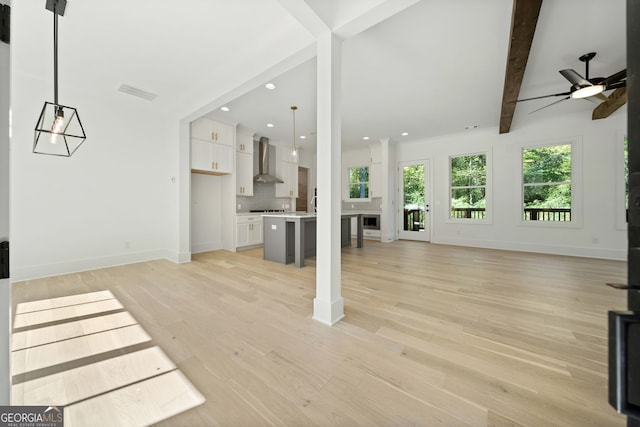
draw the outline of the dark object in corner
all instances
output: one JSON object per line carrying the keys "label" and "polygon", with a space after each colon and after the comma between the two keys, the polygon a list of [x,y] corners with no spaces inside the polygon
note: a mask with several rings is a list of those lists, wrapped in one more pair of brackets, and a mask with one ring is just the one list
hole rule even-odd
{"label": "dark object in corner", "polygon": [[9,269],[9,241],[0,242],[0,279],[10,278]]}

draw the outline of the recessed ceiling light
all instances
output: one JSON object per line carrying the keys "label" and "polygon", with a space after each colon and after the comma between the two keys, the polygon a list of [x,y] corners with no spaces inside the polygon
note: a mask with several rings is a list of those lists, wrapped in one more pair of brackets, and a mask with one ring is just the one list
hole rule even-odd
{"label": "recessed ceiling light", "polygon": [[368,140],[371,139],[367,136],[363,137],[364,140]]}
{"label": "recessed ceiling light", "polygon": [[305,135],[301,135],[300,138],[301,139],[306,139],[306,136]]}
{"label": "recessed ceiling light", "polygon": [[403,136],[408,136],[408,132],[404,132],[400,135]]}
{"label": "recessed ceiling light", "polygon": [[465,130],[469,130],[478,128],[478,125],[467,125],[466,127],[465,125]]}
{"label": "recessed ceiling light", "polygon": [[219,109],[223,111],[226,112],[230,111],[229,107],[225,106],[224,106]]}
{"label": "recessed ceiling light", "polygon": [[274,90],[276,87],[276,85],[272,83],[267,83],[266,85],[265,83],[265,88],[270,90]]}
{"label": "recessed ceiling light", "polygon": [[270,128],[272,128],[275,126],[271,123],[268,123],[266,126]]}

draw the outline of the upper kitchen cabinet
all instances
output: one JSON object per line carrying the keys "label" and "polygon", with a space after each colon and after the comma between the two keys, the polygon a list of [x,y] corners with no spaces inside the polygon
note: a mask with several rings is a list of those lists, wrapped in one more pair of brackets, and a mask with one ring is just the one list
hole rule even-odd
{"label": "upper kitchen cabinet", "polygon": [[379,143],[371,145],[371,163],[369,171],[369,198],[382,197],[382,182],[383,178],[382,157],[382,150]]}
{"label": "upper kitchen cabinet", "polygon": [[254,146],[253,135],[244,134],[238,131],[236,139],[236,153],[242,153],[253,154],[254,150]]}
{"label": "upper kitchen cabinet", "polygon": [[192,172],[216,175],[231,174],[234,170],[234,127],[205,118],[199,118],[191,123],[191,166]]}
{"label": "upper kitchen cabinet", "polygon": [[285,197],[298,198],[298,156],[293,156],[290,149],[287,147],[277,147],[276,154],[276,176],[282,179],[285,182],[275,184],[275,192],[276,197]]}
{"label": "upper kitchen cabinet", "polygon": [[382,197],[382,174],[383,170],[382,167],[382,163],[372,163],[369,170],[370,171],[369,182],[369,198]]}
{"label": "upper kitchen cabinet", "polygon": [[191,141],[191,166],[192,172],[216,175],[220,175],[233,173],[233,147],[222,144],[218,144],[208,141],[192,138]]}
{"label": "upper kitchen cabinet", "polygon": [[226,124],[215,121],[203,117],[193,121],[191,124],[191,137],[227,145],[234,145],[234,127]]}
{"label": "upper kitchen cabinet", "polygon": [[253,170],[253,135],[240,132],[238,132],[236,136],[236,195],[241,196],[253,196],[253,189],[254,184],[253,179],[254,175]]}

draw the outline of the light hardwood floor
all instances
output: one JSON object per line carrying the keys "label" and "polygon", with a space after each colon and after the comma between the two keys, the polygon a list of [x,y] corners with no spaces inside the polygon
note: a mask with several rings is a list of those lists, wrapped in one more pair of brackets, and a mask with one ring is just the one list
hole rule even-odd
{"label": "light hardwood floor", "polygon": [[237,253],[219,251],[195,255],[191,263],[179,265],[166,261],[155,261],[18,283],[11,289],[14,308],[17,303],[109,289],[204,397],[206,403],[159,423],[164,426],[360,425],[479,426],[623,426],[626,422],[607,404],[607,310],[626,308],[625,294],[605,286],[606,282],[626,282],[626,263],[621,262],[447,246],[405,241],[384,244],[367,241],[364,248],[344,248],[342,276],[346,318],[331,328],[310,319],[315,291],[315,261],[310,259],[304,269],[263,261],[261,248]]}

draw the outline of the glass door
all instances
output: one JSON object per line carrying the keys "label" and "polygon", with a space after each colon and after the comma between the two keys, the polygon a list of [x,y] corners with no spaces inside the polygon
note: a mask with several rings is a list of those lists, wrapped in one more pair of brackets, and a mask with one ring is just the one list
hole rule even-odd
{"label": "glass door", "polygon": [[429,160],[418,160],[420,161],[402,162],[399,163],[399,177],[398,182],[400,186],[399,190],[398,237],[404,239],[426,241],[430,241],[430,213],[428,192],[429,188],[428,182],[429,176]]}

